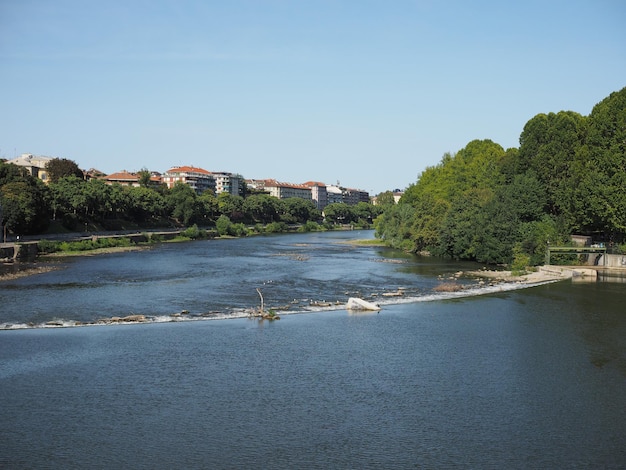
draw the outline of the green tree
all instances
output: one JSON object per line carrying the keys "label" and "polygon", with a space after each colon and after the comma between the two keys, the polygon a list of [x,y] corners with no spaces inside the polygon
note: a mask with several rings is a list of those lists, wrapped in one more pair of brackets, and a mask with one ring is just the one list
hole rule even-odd
{"label": "green tree", "polygon": [[334,224],[350,224],[353,220],[353,213],[351,208],[348,204],[342,203],[331,203],[324,208],[323,212],[325,219],[329,221]]}
{"label": "green tree", "polygon": [[138,182],[140,187],[147,188],[151,186],[151,175],[150,171],[145,168],[142,168],[138,173]]}
{"label": "green tree", "polygon": [[73,160],[62,158],[54,158],[47,162],[45,168],[47,172],[49,182],[56,183],[62,178],[72,176],[82,179],[84,178],[83,172]]}
{"label": "green tree", "polygon": [[197,201],[197,196],[195,191],[188,185],[178,181],[170,190],[166,197],[166,202],[170,210],[170,215],[181,224],[187,226],[196,222],[199,218],[201,208]]}
{"label": "green tree", "polygon": [[547,210],[554,215],[562,214],[572,221],[574,217],[571,206],[574,190],[574,163],[576,156],[584,142],[587,130],[587,119],[579,114],[571,111],[562,111],[557,113],[540,114],[532,118],[525,126],[520,137],[520,145],[518,159],[520,172],[532,171],[544,187],[547,195]]}
{"label": "green tree", "polygon": [[205,191],[198,197],[198,201],[201,207],[201,211],[202,217],[205,222],[214,222],[219,214],[219,206],[217,197],[210,191]]}
{"label": "green tree", "polygon": [[626,87],[613,93],[596,105],[589,116],[586,143],[577,155],[576,166],[577,171],[572,199],[575,207],[576,228],[589,233],[604,232],[610,240],[620,242],[626,235]]}
{"label": "green tree", "polygon": [[301,198],[293,197],[282,200],[282,220],[287,223],[304,223],[308,221],[319,221],[321,218],[321,212],[317,209],[312,201],[303,199]]}
{"label": "green tree", "polygon": [[233,195],[229,193],[223,192],[217,195],[219,212],[224,215],[228,216],[231,221],[236,222],[242,221],[244,218],[244,211],[243,207],[244,199],[240,196]]}
{"label": "green tree", "polygon": [[7,183],[11,182],[20,181],[25,181],[31,176],[25,168],[12,164],[7,163],[0,161],[0,187]]}
{"label": "green tree", "polygon": [[[265,223],[265,224],[279,220],[279,214],[281,205],[280,200],[273,196],[262,194],[253,194],[244,199],[241,206],[245,219],[251,223]],[[231,198],[231,201],[238,201],[238,199]],[[231,208],[230,212],[232,215],[233,211]]]}
{"label": "green tree", "polygon": [[61,178],[55,183],[51,183],[50,187],[52,195],[52,206],[55,219],[66,214],[71,213],[75,215],[81,214],[82,215],[87,213],[88,207],[85,186],[87,182],[73,175]]}
{"label": "green tree", "polygon": [[129,188],[127,192],[128,197],[129,215],[135,220],[139,222],[145,222],[154,219],[159,219],[167,214],[167,207],[165,199],[159,192],[148,187],[141,186],[136,188]]}
{"label": "green tree", "polygon": [[381,193],[376,196],[376,205],[384,208],[388,206],[392,206],[396,204],[395,198],[393,192],[391,191],[387,191]]}
{"label": "green tree", "polygon": [[7,183],[0,186],[0,204],[3,218],[2,225],[15,234],[34,234],[39,233],[47,228],[49,224],[49,207],[46,203],[46,198],[45,193],[47,189],[42,183],[33,179],[29,180],[26,179],[21,181],[18,180]]}

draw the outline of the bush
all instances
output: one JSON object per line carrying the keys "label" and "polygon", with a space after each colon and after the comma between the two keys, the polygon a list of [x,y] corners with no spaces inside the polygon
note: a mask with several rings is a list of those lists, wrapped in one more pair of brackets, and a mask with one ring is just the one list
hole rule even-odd
{"label": "bush", "polygon": [[527,253],[520,252],[515,253],[513,261],[511,265],[511,270],[513,275],[520,275],[525,273],[527,268],[530,264],[531,258]]}
{"label": "bush", "polygon": [[316,222],[312,221],[307,221],[302,225],[298,228],[298,232],[307,232],[320,231],[322,230],[322,226]]}
{"label": "bush", "polygon": [[230,235],[232,223],[229,217],[225,215],[222,215],[217,219],[216,224],[216,229],[219,235],[221,236]]}
{"label": "bush", "polygon": [[206,234],[202,229],[201,231],[195,223],[193,226],[189,227],[181,233],[181,236],[191,239],[195,240],[196,239],[205,238]]}
{"label": "bush", "polygon": [[242,223],[238,223],[236,224],[232,224],[230,230],[230,235],[238,237],[246,236],[248,233],[247,227]]}
{"label": "bush", "polygon": [[60,243],[56,241],[44,240],[40,240],[37,245],[38,249],[39,252],[44,253],[54,253],[60,250],[59,244]]}
{"label": "bush", "polygon": [[266,225],[265,231],[268,233],[279,233],[287,231],[287,226],[288,225],[283,222],[273,222]]}

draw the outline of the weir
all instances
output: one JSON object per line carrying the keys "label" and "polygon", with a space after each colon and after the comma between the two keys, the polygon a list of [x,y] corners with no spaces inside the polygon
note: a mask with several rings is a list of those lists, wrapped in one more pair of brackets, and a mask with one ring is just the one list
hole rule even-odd
{"label": "weir", "polygon": [[597,265],[601,261],[603,262],[603,266],[606,265],[607,256],[606,255],[607,247],[591,247],[553,246],[548,246],[546,254],[546,265],[551,265],[551,254],[569,254],[584,255],[595,254],[600,255],[589,264]]}

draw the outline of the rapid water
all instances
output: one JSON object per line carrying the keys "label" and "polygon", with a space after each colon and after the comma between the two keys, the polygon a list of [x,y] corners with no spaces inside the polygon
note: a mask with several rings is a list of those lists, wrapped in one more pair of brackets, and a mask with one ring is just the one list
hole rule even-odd
{"label": "rapid water", "polygon": [[[169,318],[172,312],[187,309],[199,319],[215,310],[218,319],[232,317],[259,302],[255,287],[260,287],[270,305],[288,304],[293,314],[272,322],[242,317],[221,321],[184,321],[75,328],[28,328],[0,331],[0,468],[104,469],[365,468],[594,468],[626,468],[626,343],[625,284],[614,282],[573,283],[566,281],[517,290],[496,290],[471,284],[464,297],[452,298],[431,290],[443,279],[471,266],[418,259],[381,248],[347,245],[341,242],[371,234],[350,232],[283,236],[164,245],[146,252],[68,260],[60,270],[14,281],[2,286],[3,323],[45,324],[50,318],[89,321],[105,316],[141,313]],[[352,313],[340,308],[312,312],[311,301],[342,301],[356,293],[387,302],[380,313]],[[383,292],[394,292],[401,286],[409,293],[401,298],[381,296]],[[23,302],[19,308],[4,309],[6,299]]]}
{"label": "rapid water", "polygon": [[[442,294],[433,291],[442,281],[462,269],[476,269],[481,266],[468,263],[446,263],[426,258],[419,258],[386,248],[349,244],[356,239],[373,238],[372,230],[267,236],[239,239],[211,240],[159,245],[145,251],[44,261],[38,264],[56,270],[0,283],[0,329],[96,323],[105,318],[144,315],[151,321],[169,321],[246,316],[251,310],[260,306],[259,288],[263,296],[266,308],[288,313],[343,307],[349,297],[361,297],[384,305],[393,303],[463,295],[475,295],[476,291]],[[494,288],[480,287],[481,292],[521,287],[511,285]],[[478,288],[475,280],[461,279],[459,283]],[[402,298],[391,296],[401,290]]]}

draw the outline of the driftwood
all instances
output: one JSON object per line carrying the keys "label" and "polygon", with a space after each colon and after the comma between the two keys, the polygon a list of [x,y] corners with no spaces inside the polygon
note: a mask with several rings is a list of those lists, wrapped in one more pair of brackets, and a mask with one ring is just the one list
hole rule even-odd
{"label": "driftwood", "polygon": [[258,292],[260,299],[261,304],[257,315],[254,315],[263,319],[272,320],[277,320],[281,318],[274,312],[274,311],[270,309],[269,313],[265,311],[264,303],[264,299],[261,290],[258,288],[256,288],[257,293]]}

